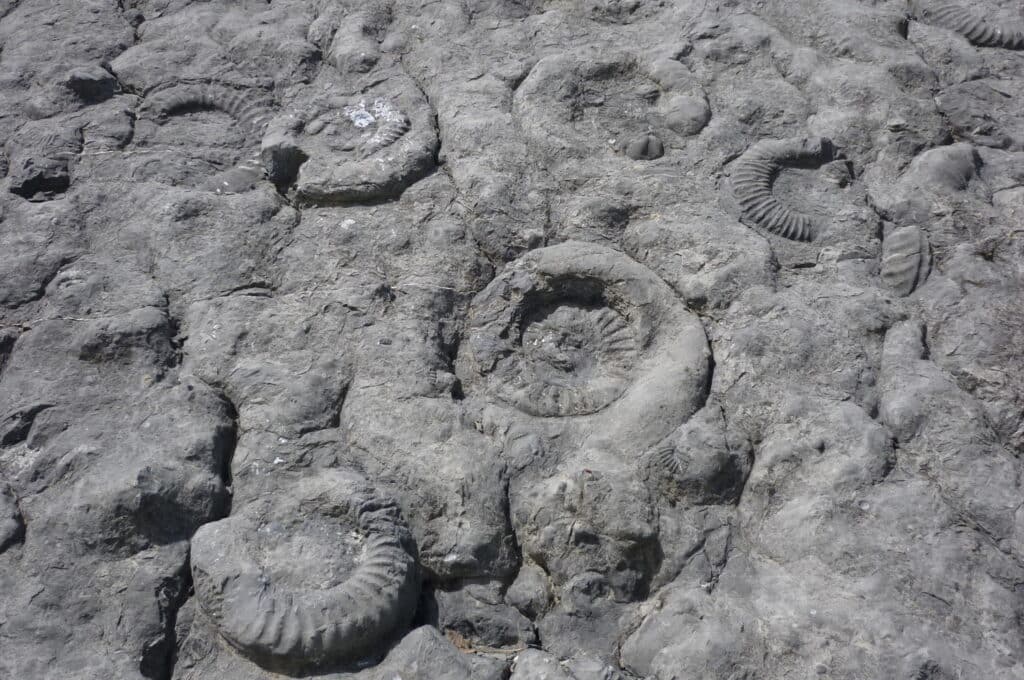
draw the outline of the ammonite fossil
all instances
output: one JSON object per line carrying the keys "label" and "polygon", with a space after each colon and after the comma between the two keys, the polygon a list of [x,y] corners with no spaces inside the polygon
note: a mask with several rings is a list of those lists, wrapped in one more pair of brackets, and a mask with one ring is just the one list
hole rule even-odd
{"label": "ammonite fossil", "polygon": [[735,163],[731,172],[731,183],[734,196],[744,216],[771,233],[796,241],[809,241],[814,239],[818,230],[812,218],[787,205],[776,197],[772,190],[773,184],[780,171],[787,167],[820,166],[833,160],[835,156],[831,142],[824,138],[793,138],[781,140],[763,140],[750,147]]}
{"label": "ammonite fossil", "polygon": [[155,92],[147,97],[145,109],[154,112],[159,118],[190,111],[215,109],[228,114],[244,126],[247,132],[257,137],[261,136],[267,124],[273,116],[273,105],[267,97],[215,83],[197,82],[193,83],[181,83]]}
{"label": "ammonite fossil", "polygon": [[288,135],[290,144],[299,149],[306,159],[299,168],[295,186],[297,198],[303,204],[336,204],[395,197],[432,168],[438,141],[432,112],[428,104],[412,83],[396,78],[393,85],[394,95],[378,94],[354,97],[344,96],[316,97],[298,117],[302,122]]}
{"label": "ammonite fossil", "polygon": [[359,475],[327,469],[270,500],[252,502],[236,515],[202,527],[192,540],[192,568],[199,606],[231,645],[259,664],[272,669],[304,672],[337,664],[356,662],[385,646],[391,635],[407,625],[415,607],[419,586],[413,541],[394,501],[380,495]]}
{"label": "ammonite fossil", "polygon": [[881,269],[881,277],[886,286],[890,288],[900,296],[907,296],[928,277],[930,266],[930,254],[928,241],[922,230],[916,226],[908,226],[895,229],[887,235],[883,242]]}
{"label": "ammonite fossil", "polygon": [[940,0],[908,0],[909,14],[918,21],[954,31],[962,35],[974,45],[982,47],[992,47],[1016,50],[1024,49],[1024,25],[1007,23],[999,20],[991,21],[978,10],[955,2],[944,2]]}
{"label": "ammonite fossil", "polygon": [[331,148],[354,152],[357,160],[362,160],[392,145],[411,129],[411,122],[407,115],[389,100],[381,98],[370,100],[361,98],[350,104],[340,104],[325,111],[319,111],[304,125],[304,132],[311,137],[323,139]]}
{"label": "ammonite fossil", "polygon": [[476,298],[471,309],[469,327],[455,368],[467,392],[475,390],[537,417],[592,415],[624,399],[632,411],[670,414],[678,406],[688,417],[705,384],[709,354],[701,322],[680,303],[671,289],[646,268],[615,250],[589,243],[569,242],[529,252],[512,264]]}
{"label": "ammonite fossil", "polygon": [[521,341],[521,354],[508,366],[507,379],[502,386],[503,397],[525,411],[537,415],[567,415],[592,413],[602,408],[619,396],[628,384],[630,371],[634,368],[639,343],[627,320],[614,310],[590,305],[569,303],[540,308],[524,320]]}
{"label": "ammonite fossil", "polygon": [[[234,118],[253,142],[259,143],[274,113],[274,106],[269,97],[243,89],[236,89],[222,84],[207,82],[185,82],[155,92],[148,96],[143,111],[152,114],[160,121],[174,115],[203,110],[218,110]],[[212,175],[197,185],[201,190],[219,194],[232,194],[252,190],[265,175],[259,152],[255,150],[250,156],[233,166]]]}
{"label": "ammonite fossil", "polygon": [[512,109],[525,136],[535,147],[560,162],[570,158],[587,159],[611,149],[634,161],[650,161],[660,158],[685,138],[698,134],[710,120],[711,112],[706,98],[690,72],[681,63],[668,60],[652,62],[627,52],[585,49],[547,56],[539,60],[513,96]]}

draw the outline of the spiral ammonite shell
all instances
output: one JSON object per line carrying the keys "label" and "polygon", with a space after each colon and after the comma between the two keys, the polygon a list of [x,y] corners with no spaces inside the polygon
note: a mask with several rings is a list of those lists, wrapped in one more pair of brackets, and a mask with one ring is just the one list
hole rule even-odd
{"label": "spiral ammonite shell", "polygon": [[389,638],[409,623],[420,590],[412,539],[394,501],[380,496],[361,476],[329,469],[270,500],[253,502],[236,515],[201,527],[192,541],[192,569],[199,606],[231,645],[263,667],[289,672],[319,669],[335,664],[356,662],[386,645]]}
{"label": "spiral ammonite shell", "polygon": [[569,242],[529,252],[511,265],[474,299],[467,333],[455,368],[465,389],[491,396],[531,415],[545,417],[590,415],[626,398],[633,413],[661,413],[669,419],[676,410],[685,417],[691,413],[705,385],[710,354],[700,321],[680,303],[672,290],[649,270],[621,253],[596,244]]}
{"label": "spiral ammonite shell", "polygon": [[524,411],[537,415],[576,415],[596,412],[622,394],[636,360],[637,340],[627,321],[615,311],[607,308],[597,308],[570,302],[551,306],[524,320],[519,343],[521,351],[504,359],[507,365],[500,368],[507,379],[498,383],[500,395]]}

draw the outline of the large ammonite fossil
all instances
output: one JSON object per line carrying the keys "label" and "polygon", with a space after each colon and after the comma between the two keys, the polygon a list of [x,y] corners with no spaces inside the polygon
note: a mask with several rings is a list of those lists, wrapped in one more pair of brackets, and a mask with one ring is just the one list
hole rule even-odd
{"label": "large ammonite fossil", "polygon": [[621,253],[596,244],[569,242],[529,252],[513,263],[475,298],[456,369],[466,391],[479,391],[535,416],[575,416],[599,413],[615,402],[624,402],[628,408],[658,413],[672,421],[675,410],[687,417],[701,399],[706,383],[710,355],[701,322],[681,304],[672,290],[652,272]]}
{"label": "large ammonite fossil", "polygon": [[356,662],[386,647],[391,637],[407,625],[415,609],[419,588],[413,541],[395,503],[379,494],[358,475],[327,469],[270,499],[254,500],[238,514],[201,527],[192,540],[192,569],[199,606],[231,645],[262,666],[285,672],[303,672]]}

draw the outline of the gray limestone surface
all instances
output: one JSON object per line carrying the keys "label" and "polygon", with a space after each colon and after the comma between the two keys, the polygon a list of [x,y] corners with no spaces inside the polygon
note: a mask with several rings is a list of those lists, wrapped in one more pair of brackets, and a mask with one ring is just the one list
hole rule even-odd
{"label": "gray limestone surface", "polygon": [[0,680],[799,680],[1021,680],[1024,665],[1024,7],[1015,0],[0,0]]}

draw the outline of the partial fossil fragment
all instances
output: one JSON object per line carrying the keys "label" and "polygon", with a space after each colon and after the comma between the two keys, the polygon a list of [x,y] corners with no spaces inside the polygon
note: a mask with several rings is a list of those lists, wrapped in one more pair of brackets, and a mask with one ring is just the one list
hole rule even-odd
{"label": "partial fossil fragment", "polygon": [[24,536],[24,523],[13,491],[4,480],[0,478],[0,554]]}
{"label": "partial fossil fragment", "polygon": [[433,167],[438,140],[429,105],[411,83],[396,80],[395,95],[378,94],[358,97],[317,95],[293,120],[274,120],[272,128],[292,126],[278,146],[282,150],[303,157],[295,181],[296,196],[302,204],[340,204],[394,197]]}
{"label": "partial fossil fragment", "polygon": [[927,238],[918,226],[908,226],[895,229],[884,239],[881,268],[881,276],[884,283],[900,296],[907,296],[924,281],[928,274],[930,266],[930,256]]}
{"label": "partial fossil fragment", "polygon": [[[161,121],[173,115],[201,110],[217,110],[228,114],[241,124],[246,134],[257,141],[261,140],[274,113],[273,103],[268,98],[243,89],[236,89],[221,84],[206,82],[180,83],[154,93],[148,98],[144,111],[154,112]],[[258,152],[227,169],[213,175],[198,185],[200,189],[219,194],[230,194],[241,193],[253,189],[266,174]]]}
{"label": "partial fossil fragment", "polygon": [[774,182],[780,171],[787,167],[816,167],[834,160],[835,152],[830,140],[823,138],[791,138],[780,140],[763,140],[755,144],[736,161],[731,177],[731,184],[735,198],[744,216],[771,233],[796,241],[812,241],[817,234],[818,229],[811,217],[801,213],[778,199],[772,191]]}
{"label": "partial fossil fragment", "polygon": [[146,109],[155,112],[160,118],[191,111],[214,109],[228,114],[244,126],[246,131],[257,136],[261,135],[272,115],[273,109],[271,102],[267,98],[256,95],[246,90],[241,90],[215,83],[198,82],[194,83],[181,83],[156,92],[147,98]]}
{"label": "partial fossil fragment", "polygon": [[991,21],[975,8],[969,8],[956,2],[949,2],[922,0],[908,0],[909,10],[912,17],[924,23],[955,31],[963,36],[974,45],[982,47],[994,47],[1015,50],[1024,49],[1024,26],[1010,24],[999,21],[995,22]]}

